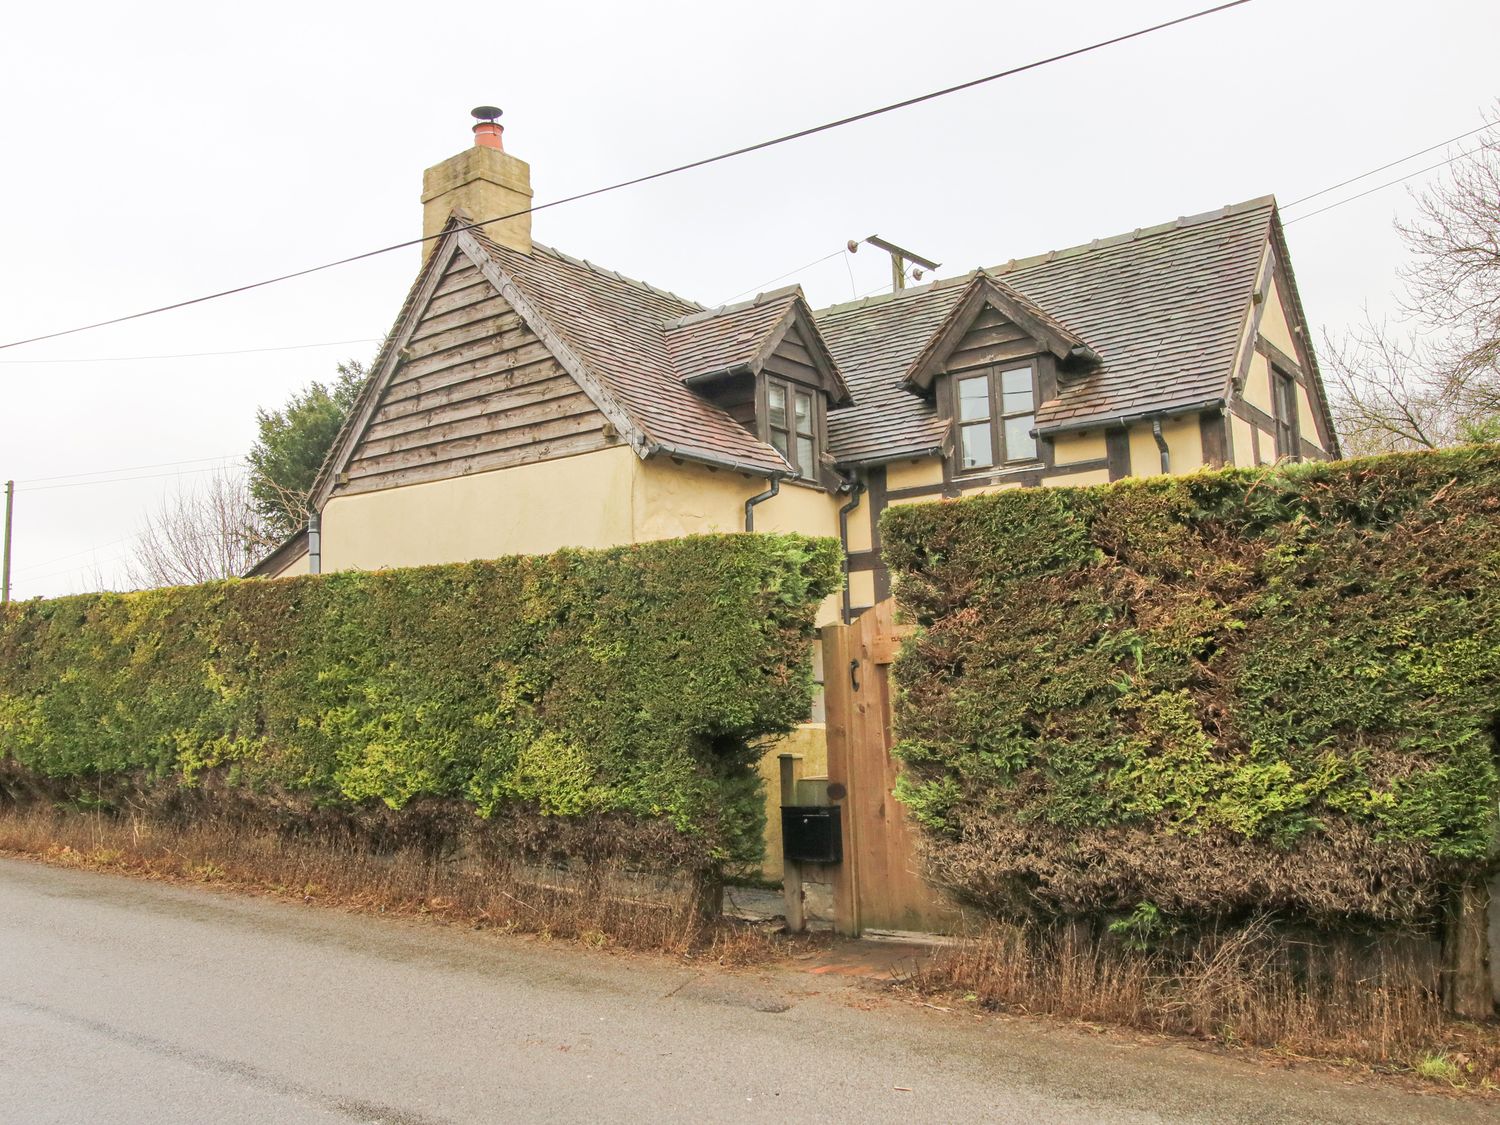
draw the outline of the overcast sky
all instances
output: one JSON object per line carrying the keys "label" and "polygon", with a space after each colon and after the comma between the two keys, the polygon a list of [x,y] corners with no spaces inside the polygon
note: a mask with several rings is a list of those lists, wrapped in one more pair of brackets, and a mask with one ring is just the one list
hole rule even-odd
{"label": "overcast sky", "polygon": [[[5,175],[0,176],[0,343],[222,289],[419,235],[421,170],[468,146],[471,105],[504,106],[507,149],[530,162],[537,202],[662,168],[1015,65],[1207,6],[1207,0],[1085,2],[644,4],[197,3],[30,4],[10,9],[0,50]],[[709,304],[799,279],[816,305],[848,299],[888,283],[888,261],[867,248],[853,258],[835,253],[847,239],[877,233],[943,263],[944,276],[1273,193],[1285,203],[1480,125],[1500,90],[1494,63],[1500,3],[1256,0],[1199,22],[776,149],[535,216],[537,240]],[[54,595],[116,580],[143,517],[217,459],[239,460],[254,437],[254,415],[349,357],[369,360],[419,264],[415,248],[240,296],[0,354],[0,478],[16,478],[14,596]],[[1390,309],[1403,252],[1390,224],[1410,203],[1396,186],[1289,226],[1292,260],[1313,327],[1340,331],[1370,308]],[[1439,151],[1286,212],[1289,219],[1444,158]],[[104,362],[119,357],[296,347],[231,356]],[[109,482],[44,479],[98,472]],[[777,276],[834,253],[791,279]]]}

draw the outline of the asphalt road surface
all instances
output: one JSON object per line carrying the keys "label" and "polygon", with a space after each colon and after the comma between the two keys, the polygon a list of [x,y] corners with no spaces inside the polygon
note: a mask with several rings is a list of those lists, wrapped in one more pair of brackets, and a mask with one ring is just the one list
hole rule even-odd
{"label": "asphalt road surface", "polygon": [[1491,1105],[1345,1080],[1321,1069],[1278,1071],[1174,1045],[1145,1045],[1066,1027],[938,1012],[852,982],[793,970],[725,972],[477,933],[0,859],[0,1121],[24,1123],[386,1123],[582,1121],[1221,1122],[1470,1122],[1498,1117]]}

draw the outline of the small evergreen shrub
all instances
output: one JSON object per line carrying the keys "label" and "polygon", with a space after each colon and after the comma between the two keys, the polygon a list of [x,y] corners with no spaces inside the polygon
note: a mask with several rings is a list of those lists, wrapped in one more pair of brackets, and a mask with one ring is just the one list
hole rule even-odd
{"label": "small evergreen shrub", "polygon": [[1320,921],[1427,922],[1445,882],[1481,871],[1493,846],[1497,795],[1495,727],[1500,710],[1500,454],[1492,447],[1130,481],[1083,489],[1028,489],[954,502],[891,508],[881,530],[902,613],[922,628],[895,664],[901,797],[924,828],[931,877],[998,913],[1126,914],[1147,903],[1167,914],[1226,917],[1269,908]]}
{"label": "small evergreen shrub", "polygon": [[758,741],[789,730],[807,714],[812,689],[810,651],[816,607],[840,582],[837,544],[795,536],[727,535],[687,538],[627,547],[378,572],[347,572],[272,581],[233,581],[124,594],[96,594],[14,604],[0,618],[0,779],[13,797],[42,791],[76,800],[121,784],[156,801],[206,787],[242,799],[275,799],[283,810],[345,809],[402,810],[453,802],[488,819],[586,824],[614,833],[632,824],[665,827],[700,864],[759,859],[763,816],[754,769]]}

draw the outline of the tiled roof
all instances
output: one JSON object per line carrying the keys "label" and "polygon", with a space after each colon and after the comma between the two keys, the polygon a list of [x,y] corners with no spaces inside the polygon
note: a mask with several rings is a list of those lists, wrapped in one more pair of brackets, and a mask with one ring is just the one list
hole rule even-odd
{"label": "tiled roof", "polygon": [[670,322],[666,327],[667,346],[678,378],[685,380],[711,372],[749,364],[758,357],[769,334],[778,327],[796,304],[802,293],[799,286],[760,295],[750,302],[722,309],[697,312]]}
{"label": "tiled roof", "polygon": [[703,311],[701,305],[535,243],[531,255],[498,245],[475,231],[476,241],[536,307],[551,328],[587,366],[650,440],[670,453],[763,472],[789,472],[789,466],[774,448],[758,439],[728,415],[685,386],[677,374],[667,345],[666,323]]}
{"label": "tiled roof", "polygon": [[943,444],[943,427],[930,403],[905,388],[902,378],[962,296],[972,275],[934,283],[878,300],[837,307],[818,313],[818,328],[838,362],[855,401],[853,406],[828,412],[830,449],[840,461],[857,462],[918,455]]}
{"label": "tiled roof", "polygon": [[1201,217],[990,270],[1080,333],[1103,359],[1103,365],[1080,379],[1068,381],[1054,402],[1041,405],[1038,426],[1072,425],[1196,404],[1224,397],[1270,228],[1275,201],[1263,198]]}
{"label": "tiled roof", "polygon": [[[1224,396],[1274,210],[1274,201],[1268,197],[1201,215],[986,270],[1083,338],[1103,363],[1062,384],[1058,398],[1040,405],[1039,427],[1074,426],[1190,406]],[[943,436],[932,404],[901,388],[901,377],[961,297],[971,275],[819,312],[818,326],[851,386],[856,405],[830,413],[830,444],[836,456],[847,462],[887,459],[932,448]]]}
{"label": "tiled roof", "polygon": [[[1102,361],[1063,381],[1057,398],[1039,405],[1039,427],[1081,427],[1129,416],[1183,409],[1224,396],[1275,207],[1268,197],[1202,215],[815,313],[817,329],[854,402],[829,412],[830,450],[845,464],[919,455],[944,444],[943,428],[931,403],[903,387],[903,377],[978,276],[995,278],[1035,310],[1033,314],[1078,336]],[[474,242],[505,273],[645,438],[645,447],[767,474],[789,468],[777,452],[684,383],[684,379],[755,361],[769,338],[803,297],[797,287],[772,292],[740,305],[714,310],[538,244],[530,255],[496,244],[474,230]]]}

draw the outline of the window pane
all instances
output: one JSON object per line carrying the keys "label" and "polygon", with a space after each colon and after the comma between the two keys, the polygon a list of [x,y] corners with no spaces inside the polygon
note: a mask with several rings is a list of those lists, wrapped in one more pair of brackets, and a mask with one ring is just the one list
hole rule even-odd
{"label": "window pane", "polygon": [[961,449],[962,468],[967,469],[989,466],[993,464],[992,440],[990,423],[985,422],[975,425],[964,425],[961,430]]}
{"label": "window pane", "polygon": [[796,429],[799,433],[812,434],[813,401],[811,395],[800,391],[795,393],[795,413]]}
{"label": "window pane", "polygon": [[769,420],[770,426],[787,427],[786,390],[784,386],[774,383],[767,383],[767,396]]}
{"label": "window pane", "polygon": [[989,404],[989,377],[966,378],[958,382],[960,421],[967,421],[988,418],[990,413]]}
{"label": "window pane", "polygon": [[1001,377],[1002,383],[1003,413],[1030,412],[1034,407],[1032,369],[1028,367],[1004,372]]}
{"label": "window pane", "polygon": [[812,476],[816,471],[817,467],[814,452],[814,442],[810,437],[799,435],[796,442],[797,452],[797,467],[801,476]]}
{"label": "window pane", "polygon": [[1007,460],[1033,459],[1037,450],[1036,442],[1029,432],[1035,424],[1034,415],[1026,415],[1007,419],[1004,425],[1006,456]]}
{"label": "window pane", "polygon": [[788,433],[783,430],[771,429],[771,441],[773,445],[783,456],[787,456],[789,451]]}
{"label": "window pane", "polygon": [[1029,393],[1033,385],[1032,368],[1026,367],[1007,371],[1002,374],[1002,390],[1006,393],[1018,392],[1023,390]]}

